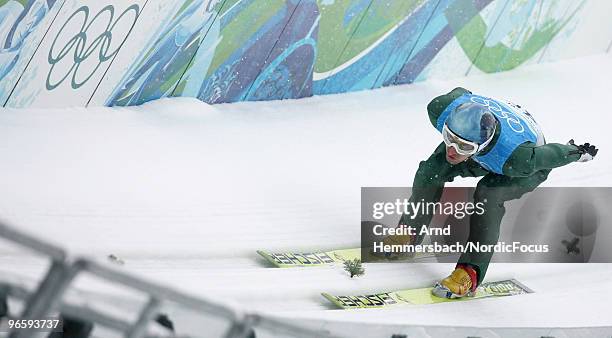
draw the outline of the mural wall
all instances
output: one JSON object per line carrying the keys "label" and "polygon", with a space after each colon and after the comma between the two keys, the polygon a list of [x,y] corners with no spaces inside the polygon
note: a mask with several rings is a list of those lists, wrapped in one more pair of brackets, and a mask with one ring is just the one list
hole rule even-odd
{"label": "mural wall", "polygon": [[284,99],[369,89],[437,78],[447,78],[504,71],[529,64],[608,52],[612,44],[611,1],[595,0],[176,0],[0,0],[0,104],[6,107],[50,107],[100,105],[137,105],[160,97],[179,96],[196,97],[208,103]]}

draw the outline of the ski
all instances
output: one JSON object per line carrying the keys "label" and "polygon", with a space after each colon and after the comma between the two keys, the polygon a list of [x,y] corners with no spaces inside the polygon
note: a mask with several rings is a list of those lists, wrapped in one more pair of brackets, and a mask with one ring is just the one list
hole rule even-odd
{"label": "ski", "polygon": [[453,299],[440,298],[431,294],[432,287],[411,289],[363,295],[343,296],[337,296],[322,292],[322,296],[338,307],[343,309],[366,308],[384,308],[404,304],[409,304],[418,305],[460,301],[468,301],[478,299],[494,297],[511,296],[530,293],[534,292],[521,283],[514,279],[498,281],[484,283],[478,288],[474,297],[468,297]]}
{"label": "ski", "polygon": [[[352,248],[350,249],[344,249],[321,252],[306,252],[302,253],[294,252],[284,252],[276,253],[259,250],[256,252],[277,268],[321,266],[342,263],[347,260],[361,259],[361,248]],[[396,258],[389,260],[404,260],[408,261],[439,256],[434,253],[417,253],[412,256]],[[386,258],[380,258],[382,261]]]}

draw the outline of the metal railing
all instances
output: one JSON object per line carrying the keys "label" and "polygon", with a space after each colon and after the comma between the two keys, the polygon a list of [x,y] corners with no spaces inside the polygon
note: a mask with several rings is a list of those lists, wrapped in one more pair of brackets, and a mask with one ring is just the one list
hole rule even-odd
{"label": "metal railing", "polygon": [[[25,305],[18,319],[33,319],[49,317],[54,311],[75,318],[95,323],[122,333],[126,338],[141,338],[146,337],[148,325],[155,317],[164,302],[173,302],[208,317],[222,318],[230,323],[229,328],[223,335],[224,338],[247,338],[251,333],[253,328],[262,328],[285,337],[310,338],[314,337],[331,338],[329,333],[305,328],[256,314],[244,312],[229,306],[188,294],[163,285],[148,281],[100,264],[86,258],[77,258],[72,261],[66,251],[59,247],[17,230],[0,221],[0,237],[47,257],[51,262],[49,269],[36,289],[32,292],[19,285],[0,282],[0,291],[4,290],[10,296],[23,300]],[[117,284],[148,294],[148,301],[140,311],[135,322],[129,322],[120,318],[116,318],[87,307],[68,304],[62,302],[63,297],[76,277],[84,273],[88,273],[112,283]],[[9,338],[25,338],[40,337],[42,333],[27,329],[18,329],[9,333]]]}

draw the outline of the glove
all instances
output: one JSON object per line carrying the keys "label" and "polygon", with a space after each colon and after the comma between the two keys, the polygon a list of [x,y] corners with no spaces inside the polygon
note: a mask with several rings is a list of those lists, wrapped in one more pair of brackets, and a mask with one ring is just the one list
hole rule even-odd
{"label": "glove", "polygon": [[576,149],[578,150],[568,153],[571,155],[575,154],[579,154],[581,155],[577,162],[584,162],[592,160],[596,155],[598,151],[598,150],[595,146],[590,144],[591,143],[587,143],[580,145],[575,144],[573,139],[571,139],[568,143],[568,145],[572,145],[578,148]]}
{"label": "glove", "polygon": [[[390,235],[383,239],[383,245],[405,245],[410,244],[414,241],[413,236],[409,235]],[[395,253],[385,253],[384,256],[388,259],[397,259],[402,256],[413,257],[415,253],[407,253],[403,254]]]}
{"label": "glove", "polygon": [[[383,245],[405,245],[411,243],[411,236],[407,235],[389,235],[383,239]],[[371,247],[369,253],[369,258],[377,261],[381,259],[390,259],[394,260],[404,255],[399,253],[379,252],[374,252]],[[405,255],[409,257],[412,255],[408,254],[409,255]]]}
{"label": "glove", "polygon": [[410,244],[412,241],[412,236],[408,235],[390,235],[383,239],[383,244],[386,245],[403,245]]}

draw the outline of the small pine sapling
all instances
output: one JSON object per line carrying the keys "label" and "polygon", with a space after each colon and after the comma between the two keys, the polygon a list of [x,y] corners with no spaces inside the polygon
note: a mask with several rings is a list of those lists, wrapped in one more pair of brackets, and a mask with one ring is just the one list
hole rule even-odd
{"label": "small pine sapling", "polygon": [[360,259],[356,258],[352,260],[348,260],[344,262],[344,269],[349,273],[351,278],[358,276],[364,275],[365,271],[363,267],[362,268],[362,263]]}

